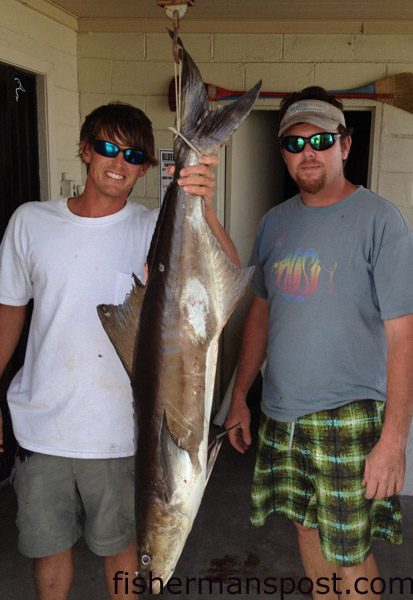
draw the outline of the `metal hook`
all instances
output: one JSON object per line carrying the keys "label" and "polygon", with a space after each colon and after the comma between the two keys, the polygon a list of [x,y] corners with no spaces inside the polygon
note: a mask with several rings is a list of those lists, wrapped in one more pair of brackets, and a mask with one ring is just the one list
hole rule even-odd
{"label": "metal hook", "polygon": [[218,440],[229,433],[229,431],[230,431],[240,426],[240,423],[237,423],[226,429],[221,433],[215,436],[215,438],[210,442],[208,446],[208,450],[209,450],[216,444]]}
{"label": "metal hook", "polygon": [[16,101],[18,102],[19,100],[19,91],[25,92],[26,94],[26,91],[18,77],[14,77],[14,80],[18,82],[18,86],[16,87],[15,92]]}

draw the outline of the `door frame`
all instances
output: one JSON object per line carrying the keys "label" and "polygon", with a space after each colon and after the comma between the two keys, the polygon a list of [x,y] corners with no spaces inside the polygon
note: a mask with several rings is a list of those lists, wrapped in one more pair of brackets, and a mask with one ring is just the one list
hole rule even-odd
{"label": "door frame", "polygon": [[58,195],[58,190],[53,186],[51,174],[57,172],[56,141],[53,132],[55,132],[54,89],[53,74],[50,64],[11,48],[2,48],[0,52],[0,61],[29,72],[36,76],[37,111],[38,133],[39,163],[40,197],[44,200]]}

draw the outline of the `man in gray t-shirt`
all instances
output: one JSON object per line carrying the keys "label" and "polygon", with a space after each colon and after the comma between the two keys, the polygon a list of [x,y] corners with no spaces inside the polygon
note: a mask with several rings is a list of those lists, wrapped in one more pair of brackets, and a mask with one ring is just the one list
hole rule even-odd
{"label": "man in gray t-shirt", "polygon": [[[242,453],[251,445],[250,417],[246,402],[247,391],[265,359],[259,446],[252,490],[252,524],[262,525],[271,511],[286,515],[296,526],[305,574],[314,581],[336,572],[343,580],[349,600],[357,597],[354,584],[357,577],[375,578],[378,570],[371,552],[371,537],[379,537],[399,544],[401,540],[400,513],[397,496],[403,485],[406,447],[412,410],[413,376],[413,233],[397,207],[362,187],[356,187],[344,177],[344,165],[351,147],[351,133],[346,127],[341,103],[321,88],[310,88],[287,97],[281,105],[279,134],[283,158],[301,193],[268,211],[260,223],[252,257],[255,266],[254,297],[247,317],[227,428],[240,424],[228,433],[233,446]],[[341,592],[333,588],[333,598]]]}

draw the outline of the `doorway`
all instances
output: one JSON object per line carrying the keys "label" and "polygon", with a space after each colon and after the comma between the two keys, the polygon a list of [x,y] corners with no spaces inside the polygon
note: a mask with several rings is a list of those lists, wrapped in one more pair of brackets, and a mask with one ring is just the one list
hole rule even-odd
{"label": "doorway", "polygon": [[0,237],[1,239],[10,217],[16,208],[24,202],[40,200],[39,156],[38,147],[36,75],[0,62],[0,179],[2,187],[2,201],[0,205]]}
{"label": "doorway", "polygon": [[[40,201],[39,153],[37,117],[37,96],[36,75],[0,62],[0,180],[2,188],[2,199],[0,203],[0,241],[10,218],[17,207],[27,201]],[[0,410],[2,410],[4,421],[4,453],[0,455],[0,485],[7,481],[13,466],[16,444],[12,431],[9,413],[6,402],[6,392],[12,378],[23,363],[29,322],[29,315],[26,321],[24,332],[14,355],[7,367],[0,381]]]}

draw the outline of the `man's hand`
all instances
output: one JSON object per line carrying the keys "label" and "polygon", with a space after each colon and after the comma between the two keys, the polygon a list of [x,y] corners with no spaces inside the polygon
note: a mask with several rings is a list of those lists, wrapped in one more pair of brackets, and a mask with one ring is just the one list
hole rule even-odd
{"label": "man's hand", "polygon": [[413,372],[412,368],[413,356],[413,313],[404,316],[383,321],[387,339],[387,380],[386,403],[384,421],[380,439],[372,449],[366,459],[363,484],[366,488],[366,498],[382,499],[400,492],[403,486],[405,474],[406,448],[413,408]]}
{"label": "man's hand", "polygon": [[365,498],[370,499],[381,499],[392,496],[400,492],[403,486],[405,471],[405,451],[399,446],[389,447],[383,441],[379,441],[373,448],[367,457],[365,463],[364,477],[362,483],[366,488]]}
{"label": "man's hand", "polygon": [[250,447],[251,443],[250,420],[251,422],[250,411],[245,403],[239,404],[232,403],[225,424],[225,429],[230,429],[228,432],[228,437],[231,444],[238,452],[243,453]]}
{"label": "man's hand", "polygon": [[[219,164],[219,157],[214,155],[200,157],[199,164],[182,168],[176,183],[186,192],[195,196],[203,197],[204,216],[207,223],[222,249],[235,266],[240,269],[241,265],[237,250],[234,243],[219,221],[214,208],[213,202],[215,195],[216,187],[215,176],[212,167]],[[171,176],[176,168],[173,166],[166,169]]]}
{"label": "man's hand", "polygon": [[266,299],[254,295],[245,320],[241,347],[233,389],[231,406],[225,423],[226,429],[239,423],[239,426],[228,432],[229,440],[233,447],[242,454],[251,446],[251,433],[250,426],[251,416],[247,404],[247,394],[265,359],[267,347],[269,316],[268,303]]}
{"label": "man's hand", "polygon": [[[212,168],[220,163],[219,158],[215,155],[203,156],[199,158],[199,164],[183,168],[179,174],[177,182],[186,192],[194,195],[203,197],[205,201],[205,208],[212,206],[212,202],[215,196],[216,188],[215,174]],[[167,172],[172,175],[175,167],[170,167]]]}

